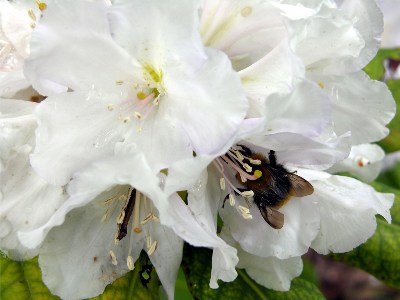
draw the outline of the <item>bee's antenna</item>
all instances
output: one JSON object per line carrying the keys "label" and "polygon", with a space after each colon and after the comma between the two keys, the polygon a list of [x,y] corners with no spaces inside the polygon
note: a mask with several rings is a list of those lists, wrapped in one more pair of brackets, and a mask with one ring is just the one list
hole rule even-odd
{"label": "bee's antenna", "polygon": [[272,167],[276,167],[277,166],[276,155],[275,157],[275,152],[274,150],[270,150],[269,155],[269,163]]}

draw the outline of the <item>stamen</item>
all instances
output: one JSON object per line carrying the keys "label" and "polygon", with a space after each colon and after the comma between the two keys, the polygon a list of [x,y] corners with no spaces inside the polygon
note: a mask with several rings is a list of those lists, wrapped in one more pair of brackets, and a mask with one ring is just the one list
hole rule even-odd
{"label": "stamen", "polygon": [[135,117],[140,120],[142,117],[141,113],[137,111],[135,111],[134,114]]}
{"label": "stamen", "polygon": [[225,181],[224,177],[221,177],[220,180],[220,186],[221,190],[225,190],[226,186],[225,185]]}
{"label": "stamen", "polygon": [[132,271],[133,269],[134,271],[134,261],[132,256],[130,254],[127,258],[127,265],[128,269]]}
{"label": "stamen", "polygon": [[152,244],[152,240],[151,236],[147,236],[146,240],[147,246],[147,248],[150,248]]}
{"label": "stamen", "polygon": [[121,85],[125,82],[122,80],[118,80],[114,83],[116,83],[116,85]]}
{"label": "stamen", "polygon": [[36,22],[36,17],[34,13],[32,8],[29,8],[28,10],[28,14],[31,19],[35,22]]}
{"label": "stamen", "polygon": [[110,255],[112,264],[116,266],[118,264],[115,253],[111,250],[109,251]]}
{"label": "stamen", "polygon": [[242,173],[239,173],[242,183],[248,182],[247,181],[247,180],[243,175]]}
{"label": "stamen", "polygon": [[108,104],[107,107],[108,110],[111,111],[115,108],[114,107],[113,104]]}
{"label": "stamen", "polygon": [[161,94],[160,94],[153,100],[152,104],[155,106],[159,105],[160,97],[161,99]]}
{"label": "stamen", "polygon": [[252,173],[252,167],[246,163],[243,165],[243,166],[246,171],[250,173],[251,171]]}
{"label": "stamen", "polygon": [[243,177],[249,180],[256,180],[259,178],[257,178],[253,175],[248,174],[242,170],[242,169],[235,164],[225,155],[221,156],[221,157],[226,163],[232,167],[241,175],[243,175]]}
{"label": "stamen", "polygon": [[233,194],[229,194],[229,202],[232,207],[234,206],[236,202],[235,198]]}
{"label": "stamen", "polygon": [[245,160],[244,159],[244,156],[239,152],[241,151],[235,150],[236,157],[241,161]]}
{"label": "stamen", "polygon": [[243,214],[249,214],[250,212],[250,210],[248,208],[241,205],[239,205],[238,208],[243,216]]}
{"label": "stamen", "polygon": [[149,222],[149,221],[153,219],[153,214],[152,213],[148,214],[141,222],[141,225],[144,225]]}
{"label": "stamen", "polygon": [[120,213],[117,219],[117,224],[120,225],[122,224],[125,217],[125,211],[126,205]]}
{"label": "stamen", "polygon": [[134,219],[133,230],[135,233],[139,233],[142,231],[140,227],[140,209],[141,195],[139,191],[137,189],[136,192],[136,202],[134,208]]}
{"label": "stamen", "polygon": [[128,117],[126,117],[121,120],[125,123],[126,123],[130,122],[130,117],[126,116]]}
{"label": "stamen", "polygon": [[247,220],[251,220],[252,219],[252,215],[249,213],[247,214],[242,214],[242,217]]}
{"label": "stamen", "polygon": [[242,196],[246,198],[250,198],[254,196],[254,192],[251,190],[247,191],[245,191],[241,193]]}
{"label": "stamen", "polygon": [[261,160],[257,160],[259,159],[255,160],[250,158],[249,160],[251,164],[256,165],[261,165],[262,161],[261,163]]}
{"label": "stamen", "polygon": [[154,241],[151,245],[151,246],[148,251],[148,255],[150,256],[156,251],[157,247],[157,241]]}

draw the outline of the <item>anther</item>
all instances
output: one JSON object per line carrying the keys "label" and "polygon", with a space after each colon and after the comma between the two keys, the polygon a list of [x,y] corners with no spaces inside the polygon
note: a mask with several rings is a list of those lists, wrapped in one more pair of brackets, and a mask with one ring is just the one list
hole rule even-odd
{"label": "anther", "polygon": [[115,254],[112,250],[109,251],[110,255],[112,264],[116,266],[118,262],[117,261]]}
{"label": "anther", "polygon": [[242,196],[246,198],[250,198],[254,196],[254,192],[251,190],[247,191],[245,191],[241,193]]}
{"label": "anther", "polygon": [[130,117],[126,117],[122,119],[123,123],[127,123],[130,122]]}
{"label": "anther", "polygon": [[224,177],[221,177],[220,180],[220,186],[221,190],[225,190],[226,186],[225,185],[225,181]]}
{"label": "anther", "polygon": [[147,236],[146,240],[147,248],[150,248],[152,244],[152,240],[151,236]]}
{"label": "anther", "polygon": [[242,217],[246,220],[251,220],[252,219],[252,215],[249,213],[245,214],[242,214]]}
{"label": "anther", "polygon": [[108,104],[107,107],[108,110],[111,111],[115,108],[114,107],[113,104]]}
{"label": "anther", "polygon": [[32,8],[31,8],[29,9],[28,10],[28,14],[31,19],[35,22],[36,21],[36,17],[34,13]]}
{"label": "anther", "polygon": [[122,210],[119,215],[117,219],[117,223],[118,225],[122,224],[125,217],[125,210]]}
{"label": "anther", "polygon": [[246,163],[243,165],[243,166],[246,171],[248,172],[252,172],[252,167]]}
{"label": "anther", "polygon": [[148,222],[153,219],[153,214],[152,213],[148,214],[141,222],[141,225],[143,225],[147,223]]}
{"label": "anther", "polygon": [[250,210],[248,208],[241,205],[239,205],[238,208],[243,216],[243,214],[249,214],[250,212]]}
{"label": "anther", "polygon": [[240,177],[242,182],[243,183],[247,182],[247,177],[246,179],[242,173],[240,173]]}
{"label": "anther", "polygon": [[121,85],[125,82],[122,80],[118,80],[114,83],[117,85]]}
{"label": "anther", "polygon": [[156,251],[157,247],[157,241],[154,241],[151,245],[152,246],[148,249],[148,253],[149,257],[151,255]]}
{"label": "anther", "polygon": [[139,112],[135,111],[134,114],[137,119],[141,119],[142,117],[142,116]]}
{"label": "anther", "polygon": [[130,254],[127,258],[127,266],[129,270],[134,270],[134,261],[132,256]]}
{"label": "anther", "polygon": [[243,161],[244,160],[244,156],[237,150],[236,149],[235,153],[237,157],[240,161]]}
{"label": "anther", "polygon": [[251,159],[249,160],[251,164],[256,165],[261,165],[261,160],[257,160]]}
{"label": "anther", "polygon": [[234,206],[236,202],[235,198],[233,194],[229,194],[229,204],[232,206]]}

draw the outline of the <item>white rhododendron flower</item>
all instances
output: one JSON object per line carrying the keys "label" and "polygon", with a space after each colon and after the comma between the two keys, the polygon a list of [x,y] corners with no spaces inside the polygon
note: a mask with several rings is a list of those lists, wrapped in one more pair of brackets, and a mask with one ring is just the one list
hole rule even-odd
{"label": "white rhododendron flower", "polygon": [[51,95],[34,111],[39,123],[35,151],[30,160],[36,171],[51,183],[58,185],[67,183],[73,173],[91,162],[104,157],[134,152],[145,153],[151,167],[158,171],[176,162],[193,157],[193,151],[197,154],[217,154],[227,148],[239,130],[247,109],[247,103],[238,78],[230,66],[230,62],[223,53],[203,48],[196,26],[196,3],[189,1],[182,3],[171,3],[164,1],[130,1],[110,7],[104,3],[80,1],[60,3],[48,6],[32,37],[31,55],[26,64],[27,76],[32,79],[34,88],[44,95]]}
{"label": "white rhododendron flower", "polygon": [[1,249],[14,259],[24,259],[33,257],[38,254],[38,246],[26,248],[18,241],[16,233],[21,230],[29,231],[43,225],[66,198],[62,188],[49,185],[46,181],[39,177],[30,166],[29,157],[35,146],[35,137],[34,133],[37,125],[32,113],[37,104],[31,102],[12,99],[0,99],[0,195],[0,235]]}
{"label": "white rhododendron flower", "polygon": [[381,9],[384,17],[384,30],[382,36],[382,42],[381,46],[384,48],[396,48],[400,47],[400,33],[398,29],[400,26],[400,17],[399,19],[400,12],[400,8],[399,3],[395,0],[376,0]]}
{"label": "white rhododendron flower", "polygon": [[385,158],[385,154],[382,148],[375,144],[361,144],[363,145],[354,146],[351,151],[348,158],[347,158],[341,162],[336,164],[328,170],[331,173],[345,172],[349,172],[362,180],[368,182],[375,180],[381,171],[383,159]]}
{"label": "white rhododendron flower", "polygon": [[[388,134],[387,124],[395,114],[395,103],[386,85],[370,79],[362,70],[377,52],[383,26],[381,13],[374,0],[197,0],[98,0],[11,2],[0,0],[1,72],[9,72],[0,79],[0,96],[23,99],[24,89],[31,86],[44,100],[37,104],[26,101],[0,99],[0,232],[1,250],[16,259],[26,259],[38,255],[44,281],[51,292],[65,299],[89,298],[101,294],[107,285],[133,269],[143,249],[155,268],[168,298],[173,300],[176,277],[182,260],[184,243],[213,249],[210,288],[218,288],[218,280],[233,281],[237,275],[236,268],[244,269],[252,279],[265,287],[281,291],[289,290],[292,279],[300,275],[303,267],[301,256],[311,248],[321,254],[350,251],[366,241],[375,231],[377,213],[391,223],[390,209],[394,196],[376,192],[372,187],[355,179],[331,174],[338,172],[350,172],[365,181],[374,180],[380,171],[384,153],[379,146],[372,144]],[[14,73],[21,77],[25,85],[14,85]]]}
{"label": "white rhododendron flower", "polygon": [[13,2],[2,0],[0,3],[0,96],[8,98],[13,97],[19,91],[28,88],[30,84],[23,74],[23,67],[25,59],[29,56],[30,48],[30,39],[32,32],[40,18],[41,14],[38,4],[33,1],[17,1]]}
{"label": "white rhododendron flower", "polygon": [[[101,293],[107,284],[134,268],[134,264],[143,249],[147,252],[170,299],[173,299],[176,276],[182,257],[183,239],[195,246],[203,246],[216,249],[213,260],[214,272],[210,279],[215,282],[219,279],[231,282],[236,276],[235,267],[238,261],[235,249],[216,236],[215,231],[203,227],[177,194],[173,195],[167,200],[157,181],[150,181],[154,175],[141,154],[127,159],[114,158],[97,162],[75,176],[68,188],[69,197],[51,217],[47,223],[32,231],[21,231],[19,235],[22,243],[28,247],[36,247],[43,243],[38,261],[44,271],[43,279],[52,292],[64,298],[83,298],[92,297]],[[131,169],[141,167],[142,172],[132,174]],[[72,244],[63,237],[74,236]],[[62,245],[63,251],[55,251]],[[87,285],[87,280],[91,280],[91,286]],[[68,281],[70,285],[60,284]]]}

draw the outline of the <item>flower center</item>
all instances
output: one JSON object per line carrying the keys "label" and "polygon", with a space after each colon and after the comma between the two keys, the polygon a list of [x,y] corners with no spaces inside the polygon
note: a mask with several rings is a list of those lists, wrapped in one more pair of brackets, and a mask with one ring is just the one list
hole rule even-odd
{"label": "flower center", "polygon": [[111,103],[106,106],[109,111],[113,111],[117,108],[118,116],[117,114],[118,120],[126,124],[130,123],[133,119],[140,123],[137,131],[141,131],[142,122],[152,114],[159,105],[161,99],[166,93],[166,89],[163,83],[163,71],[155,69],[152,65],[146,63],[142,65],[143,71],[142,79],[141,83],[127,83],[122,80],[118,80],[114,83],[119,86],[122,86],[126,84],[130,84],[129,88],[133,87],[133,94],[131,91],[129,96],[115,107],[115,105]]}
{"label": "flower center", "polygon": [[[115,202],[124,201],[124,204],[117,218],[116,223],[117,227],[113,244],[109,251],[112,264],[117,265],[118,263],[118,259],[113,249],[119,245],[120,241],[126,237],[129,239],[129,249],[126,261],[127,265],[130,270],[133,270],[134,266],[133,256],[131,254],[135,239],[135,235],[143,234],[146,238],[147,254],[151,255],[156,251],[158,242],[152,238],[153,225],[150,221],[160,222],[158,218],[155,214],[151,200],[149,199],[139,191],[131,187],[127,191],[120,193],[106,201],[105,203],[107,207],[105,214],[103,215],[102,222],[107,222],[110,214],[115,208],[111,209],[111,205]],[[130,222],[131,218],[134,221]],[[142,218],[143,214],[146,216]]]}

